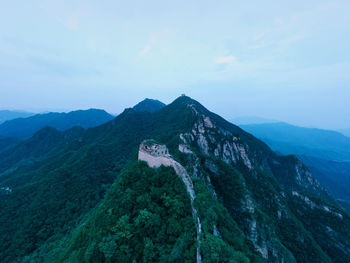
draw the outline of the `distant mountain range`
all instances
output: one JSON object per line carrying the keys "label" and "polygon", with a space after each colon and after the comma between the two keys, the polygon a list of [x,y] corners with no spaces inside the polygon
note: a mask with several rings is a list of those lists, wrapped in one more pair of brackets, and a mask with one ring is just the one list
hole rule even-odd
{"label": "distant mountain range", "polygon": [[296,155],[309,167],[313,174],[327,189],[331,193],[350,210],[350,138],[338,132],[334,131],[307,128],[295,126],[285,123],[266,123],[262,124],[240,125],[240,127],[267,143],[273,150],[281,154],[292,154]]}
{"label": "distant mountain range", "polygon": [[74,111],[67,113],[57,113],[53,112],[44,114],[39,114],[32,116],[24,118],[19,118],[11,120],[5,122],[0,125],[0,137],[13,137],[21,139],[26,139],[30,137],[39,130],[45,126],[49,126],[63,131],[71,128],[75,126],[80,126],[84,128],[88,128],[96,126],[111,120],[115,117],[105,111],[96,109],[90,109],[88,110],[82,110]]}
{"label": "distant mountain range", "polygon": [[343,162],[331,161],[312,157],[308,156],[298,156],[310,169],[315,177],[339,200],[342,202],[347,202],[350,206],[350,162]]}
{"label": "distant mountain range", "polygon": [[238,117],[230,119],[231,122],[237,125],[258,124],[271,123],[275,123],[279,121],[271,119],[270,119],[254,116],[241,116],[243,117]]}
{"label": "distant mountain range", "polygon": [[[7,111],[0,111],[0,116],[5,122],[0,125],[0,152],[9,148],[24,139],[28,139],[41,129],[45,127],[51,127],[63,131],[67,130],[75,126],[79,126],[86,128],[95,127],[113,119],[115,117],[103,110],[93,109],[88,110],[79,110],[66,113],[59,113],[53,112],[42,114],[35,114],[23,112]],[[165,106],[165,104],[157,100],[149,99],[145,99],[132,108],[137,111],[154,112]]]}
{"label": "distant mountain range", "polygon": [[[350,218],[301,161],[294,156],[280,156],[273,152],[265,143],[208,110],[198,102],[186,96],[181,96],[171,103],[154,112],[150,112],[149,100],[141,111],[129,108],[112,120],[90,129],[74,127],[64,131],[45,126],[30,137],[0,153],[0,262],[216,262],[235,262],[342,263],[350,261]],[[172,159],[179,166],[154,168],[138,158],[140,142],[149,141],[149,147],[167,147]],[[178,175],[186,176],[187,184]],[[197,211],[194,218],[193,209]]]}
{"label": "distant mountain range", "polygon": [[338,131],[340,132],[346,136],[350,137],[350,128],[348,129],[342,129]]}
{"label": "distant mountain range", "polygon": [[339,132],[327,130],[308,128],[300,127],[281,122],[277,123],[254,124],[248,125],[240,125],[240,127],[266,142],[273,150],[286,154],[290,154],[305,155],[328,160],[339,161],[350,161],[350,138],[345,136]]}
{"label": "distant mountain range", "polygon": [[31,116],[36,114],[28,112],[22,111],[16,111],[4,110],[0,110],[0,124],[8,120],[19,118],[25,118]]}

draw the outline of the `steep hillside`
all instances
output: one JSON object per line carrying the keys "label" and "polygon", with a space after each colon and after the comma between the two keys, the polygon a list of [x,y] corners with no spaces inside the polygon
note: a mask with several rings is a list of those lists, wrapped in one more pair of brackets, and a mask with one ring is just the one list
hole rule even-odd
{"label": "steep hillside", "polygon": [[270,146],[274,150],[282,154],[295,154],[309,167],[314,175],[327,189],[344,207],[348,207],[350,198],[349,184],[350,168],[349,161],[345,161],[350,158],[350,138],[344,136],[338,132],[323,130],[298,127],[282,123],[271,123],[273,124],[250,125],[241,125],[242,128],[250,132],[254,135],[260,138]]}
{"label": "steep hillside", "polygon": [[305,156],[300,156],[301,160],[309,167],[313,174],[321,183],[327,187],[334,197],[336,197],[340,201],[344,201],[350,203],[350,162],[341,162],[331,161]]}
{"label": "steep hillside", "polygon": [[84,110],[74,111],[67,113],[55,113],[39,114],[26,118],[19,118],[8,121],[0,125],[0,136],[5,137],[14,137],[22,139],[25,139],[30,137],[36,132],[45,126],[49,126],[63,131],[71,128],[75,126],[80,126],[84,128],[94,127],[102,124],[113,119],[113,116],[102,110],[91,109],[89,110]]}
{"label": "steep hillside", "polygon": [[49,156],[58,152],[62,152],[69,147],[73,147],[75,144],[79,143],[78,141],[84,133],[84,129],[80,127],[74,127],[64,132],[62,132],[50,127],[44,127],[36,133],[29,139],[19,143],[15,143],[13,147],[7,147],[7,149],[0,153],[0,174],[4,172],[9,170],[13,170],[20,166],[24,164],[30,164],[38,161],[42,159],[48,158]]}
{"label": "steep hillside", "polygon": [[[26,262],[113,262],[121,258],[126,262],[154,261],[195,262],[196,234],[195,222],[191,216],[190,199],[182,183],[171,168],[152,169],[135,160],[141,142],[151,138],[167,147],[173,159],[183,166],[193,181],[196,196],[194,203],[204,230],[200,238],[202,262],[345,262],[350,260],[350,218],[334,201],[303,164],[294,156],[279,157],[261,141],[206,109],[199,103],[187,97],[183,96],[156,112],[138,112],[133,109],[127,109],[115,119],[98,127],[87,130],[74,144],[40,159],[37,163],[20,165],[16,170],[6,169],[6,177],[0,176],[1,187],[10,187],[12,191],[4,191],[0,205],[0,261],[5,262],[21,261]],[[133,161],[125,170],[121,171],[129,161]],[[181,217],[172,210],[180,210]]]}
{"label": "steep hillside", "polygon": [[7,137],[1,138],[0,136],[0,152],[5,151],[7,149],[12,147],[17,144],[21,141],[20,139],[12,137]]}
{"label": "steep hillside", "polygon": [[85,259],[89,262],[103,262],[107,260],[111,262],[142,262],[150,262],[158,260],[176,262],[192,261],[195,257],[195,226],[191,214],[190,204],[183,184],[175,175],[173,170],[168,168],[162,168],[155,170],[148,168],[142,163],[133,162],[120,174],[108,193],[103,203],[98,207],[97,211],[88,218],[86,223],[74,234],[65,251],[58,253],[58,262],[80,262]]}
{"label": "steep hillside", "polygon": [[[149,168],[145,163],[132,161],[121,173],[109,191],[105,199],[95,212],[87,220],[72,236],[65,246],[53,249],[44,258],[53,262],[79,262],[85,260],[89,262],[102,262],[106,261],[119,262],[196,262],[196,250],[198,246],[195,222],[191,214],[190,199],[182,182],[173,169],[163,167],[156,169]],[[196,189],[198,201],[210,207],[199,207],[204,210],[210,208],[212,213],[222,225],[222,234],[214,233],[204,225],[203,237],[201,241],[201,261],[206,262],[249,262],[248,256],[258,263],[259,255],[250,252],[243,234],[228,214],[224,207],[218,203],[204,185],[200,184]]]}

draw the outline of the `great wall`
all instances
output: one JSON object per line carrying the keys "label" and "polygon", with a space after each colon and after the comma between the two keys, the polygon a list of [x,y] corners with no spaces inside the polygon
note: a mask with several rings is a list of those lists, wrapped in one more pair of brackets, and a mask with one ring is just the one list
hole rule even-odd
{"label": "great wall", "polygon": [[196,197],[192,181],[185,168],[179,163],[172,158],[166,146],[159,144],[152,140],[144,140],[140,145],[138,155],[138,159],[147,162],[148,166],[152,168],[157,168],[161,166],[173,167],[176,173],[186,186],[186,190],[190,197],[192,215],[196,223],[197,239],[198,245],[197,249],[196,262],[199,263],[201,262],[200,246],[200,235],[202,231],[200,219],[197,211],[194,205],[194,201]]}

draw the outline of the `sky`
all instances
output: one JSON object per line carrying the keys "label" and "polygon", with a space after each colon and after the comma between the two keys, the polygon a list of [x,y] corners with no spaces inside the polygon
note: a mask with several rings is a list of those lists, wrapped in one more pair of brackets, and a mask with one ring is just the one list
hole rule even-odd
{"label": "sky", "polygon": [[223,1],[190,0],[164,1],[74,0],[64,1],[30,0],[1,0],[0,19],[0,109],[17,109],[40,112],[45,110],[62,111],[92,108],[101,108],[113,113],[118,113],[147,97],[169,103],[183,93],[197,100],[209,109],[228,119],[243,116],[256,116],[284,121],[303,126],[335,129],[350,128],[350,1],[346,0],[244,1],[227,0]]}

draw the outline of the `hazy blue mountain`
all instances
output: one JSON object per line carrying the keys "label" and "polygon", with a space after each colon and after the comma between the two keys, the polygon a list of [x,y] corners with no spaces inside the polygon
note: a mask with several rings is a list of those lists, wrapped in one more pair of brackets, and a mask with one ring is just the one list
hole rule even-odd
{"label": "hazy blue mountain", "polygon": [[14,111],[4,110],[0,110],[0,124],[8,120],[16,119],[17,118],[25,118],[34,115],[34,113],[27,112],[23,111]]}
{"label": "hazy blue mountain", "polygon": [[271,119],[270,119],[254,116],[243,116],[241,117],[237,117],[229,120],[236,125],[241,125],[256,124],[271,123],[275,123],[279,121]]}
{"label": "hazy blue mountain", "polygon": [[282,154],[293,154],[298,155],[305,164],[310,168],[314,175],[327,189],[331,194],[349,210],[350,200],[350,138],[338,132],[318,129],[313,129],[294,126],[286,123],[273,123],[269,124],[249,125],[240,125],[243,129],[251,133],[259,138],[269,145],[274,150]]}
{"label": "hazy blue mountain", "polygon": [[345,136],[350,137],[350,128],[348,129],[343,129],[338,131],[340,132],[345,135]]}
{"label": "hazy blue mountain", "polygon": [[146,98],[146,99],[140,102],[132,108],[137,111],[141,111],[154,112],[159,110],[165,106],[166,105],[158,100],[150,99]]}
{"label": "hazy blue mountain", "polygon": [[341,162],[325,160],[317,158],[306,156],[299,156],[301,160],[305,163],[312,172],[315,177],[325,186],[326,186],[330,193],[338,199],[338,200],[348,202],[350,205],[350,162]]}
{"label": "hazy blue mountain", "polygon": [[249,125],[241,125],[239,126],[265,142],[275,151],[285,154],[305,155],[322,159],[338,161],[350,161],[350,138],[338,132],[334,131],[294,126],[289,124],[280,122],[280,123],[255,124]]}
{"label": "hazy blue mountain", "polygon": [[108,121],[112,120],[114,117],[105,111],[97,109],[90,109],[88,110],[82,110],[74,111],[67,113],[53,113],[39,114],[26,118],[19,118],[7,121],[0,125],[0,136],[5,137],[14,137],[22,139],[28,138],[45,126],[49,126],[63,131],[71,128],[75,126],[80,126],[84,128],[88,128],[97,126]]}

